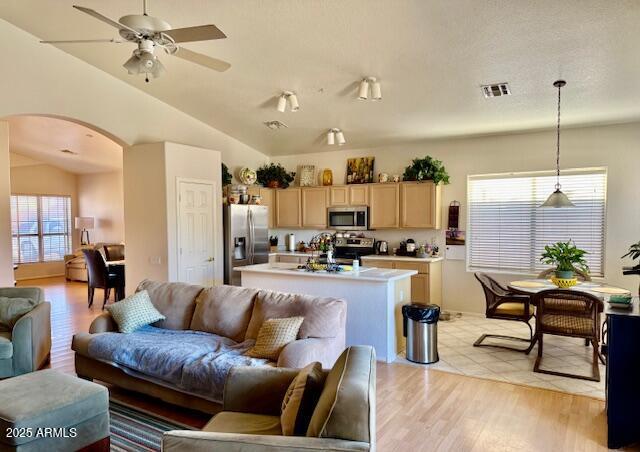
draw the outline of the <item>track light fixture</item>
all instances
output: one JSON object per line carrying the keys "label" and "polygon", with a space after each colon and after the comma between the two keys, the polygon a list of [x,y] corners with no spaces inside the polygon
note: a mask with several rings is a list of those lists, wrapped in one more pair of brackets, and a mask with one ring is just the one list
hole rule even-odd
{"label": "track light fixture", "polygon": [[341,129],[337,128],[330,128],[327,134],[327,144],[329,145],[333,145],[337,143],[339,146],[346,144],[346,141],[343,133]]}
{"label": "track light fixture", "polygon": [[298,101],[297,96],[294,92],[288,91],[284,91],[280,96],[278,100],[277,109],[280,112],[285,112],[287,104],[287,100],[289,103],[291,112],[295,112],[299,110],[299,105]]}
{"label": "track light fixture", "polygon": [[374,77],[366,77],[360,82],[358,98],[360,100],[369,100],[369,91],[371,91],[371,100],[377,101],[382,99],[381,86],[379,81]]}

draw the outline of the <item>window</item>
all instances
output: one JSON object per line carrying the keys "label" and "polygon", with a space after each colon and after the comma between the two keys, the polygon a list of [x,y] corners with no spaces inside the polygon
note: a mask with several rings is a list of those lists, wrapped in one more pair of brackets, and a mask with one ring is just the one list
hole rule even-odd
{"label": "window", "polygon": [[534,274],[548,267],[542,264],[539,259],[545,245],[572,239],[576,245],[589,253],[586,257],[591,273],[596,276],[602,276],[604,272],[604,234],[606,199],[606,168],[563,171],[561,178],[562,190],[577,207],[569,209],[544,209],[538,208],[554,189],[556,181],[555,174],[549,172],[539,173],[468,176],[468,247],[467,266],[469,270],[487,270]]}
{"label": "window", "polygon": [[13,257],[13,263],[28,263],[58,261],[63,260],[65,254],[69,254],[71,250],[71,198],[66,196],[11,195],[11,214]]}

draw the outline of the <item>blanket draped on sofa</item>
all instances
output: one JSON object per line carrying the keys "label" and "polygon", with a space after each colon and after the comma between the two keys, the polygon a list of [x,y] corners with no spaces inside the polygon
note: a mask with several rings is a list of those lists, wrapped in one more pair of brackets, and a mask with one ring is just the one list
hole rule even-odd
{"label": "blanket draped on sofa", "polygon": [[224,384],[229,370],[235,366],[263,366],[269,362],[265,360],[242,356],[256,341],[252,340],[237,343],[230,339],[208,333],[186,330],[169,330],[146,326],[130,334],[114,333],[104,333],[92,338],[89,344],[89,352],[97,359],[113,362],[138,372],[172,384],[186,391],[198,394],[210,400],[221,403]]}

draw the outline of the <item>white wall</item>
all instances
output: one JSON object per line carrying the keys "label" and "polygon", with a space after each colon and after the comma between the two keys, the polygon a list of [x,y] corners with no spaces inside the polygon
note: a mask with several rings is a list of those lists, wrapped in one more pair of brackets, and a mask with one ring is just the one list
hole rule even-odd
{"label": "white wall", "polygon": [[164,142],[126,147],[123,152],[124,218],[125,222],[126,284],[127,293],[132,293],[140,281],[146,278],[154,280],[164,281],[168,279],[167,255],[167,219],[166,186],[164,155]]}
{"label": "white wall", "polygon": [[83,174],[77,176],[78,196],[78,216],[95,218],[95,228],[90,231],[90,238],[92,243],[102,242],[107,243],[119,243],[124,242],[124,210],[123,175],[122,171],[116,171],[107,173]]}
{"label": "white wall", "polygon": [[[466,202],[467,176],[475,174],[552,170],[555,163],[555,135],[553,131],[542,132],[432,141],[393,145],[373,149],[345,150],[273,158],[292,170],[296,170],[298,164],[315,164],[319,170],[328,167],[333,170],[335,183],[343,183],[347,158],[359,156],[376,156],[375,173],[401,174],[412,158],[430,155],[443,161],[451,177],[451,184],[443,188],[443,220],[446,225],[448,204],[455,199],[462,203],[460,225],[466,225]],[[604,166],[608,168],[605,279],[611,283],[637,292],[637,278],[622,276],[621,267],[629,264],[620,259],[630,244],[640,240],[640,135],[640,123],[569,129],[562,131],[562,167],[569,168]],[[443,270],[444,308],[452,310],[484,313],[484,300],[479,286],[471,273],[467,273],[465,261],[446,261]],[[422,240],[434,238],[443,243],[443,232],[425,231],[398,231],[388,232],[376,231],[371,234],[378,238],[391,240],[390,246],[396,246],[400,239],[409,236]],[[295,231],[298,237],[309,237],[313,232]],[[511,279],[511,275],[499,275],[502,280]],[[285,231],[276,231],[281,235]]]}
{"label": "white wall", "polygon": [[[71,214],[72,218],[78,214],[78,194],[76,174],[68,172],[56,167],[44,164],[23,166],[15,166],[10,169],[11,187],[11,193],[16,194],[43,195],[58,195],[71,197]],[[15,279],[20,280],[64,275],[64,261],[49,262],[25,264],[20,264],[15,273]],[[79,236],[80,232],[72,229],[72,251],[76,249],[79,243]]]}
{"label": "white wall", "polygon": [[0,287],[13,286],[14,280],[14,275],[12,259],[11,222],[10,199],[11,192],[10,179],[9,133],[9,124],[5,121],[0,121]]}
{"label": "white wall", "polygon": [[[126,254],[127,263],[126,268],[127,292],[132,293],[140,281],[146,278],[163,281],[174,281],[178,279],[177,232],[177,196],[176,192],[178,179],[186,179],[210,181],[214,183],[215,205],[222,206],[220,183],[220,153],[210,150],[172,143],[155,143],[124,148],[124,206]],[[220,207],[214,211],[214,227],[215,259],[214,269],[216,282],[221,282],[223,278],[222,220]]]}

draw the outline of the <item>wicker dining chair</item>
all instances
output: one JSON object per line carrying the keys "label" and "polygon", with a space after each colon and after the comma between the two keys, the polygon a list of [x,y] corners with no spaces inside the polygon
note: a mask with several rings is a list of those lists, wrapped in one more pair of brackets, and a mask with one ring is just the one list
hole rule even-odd
{"label": "wicker dining chair", "polygon": [[[600,314],[603,310],[603,302],[598,298],[588,293],[573,290],[551,289],[539,292],[533,296],[532,302],[536,305],[536,336],[538,344],[538,354],[534,366],[534,372],[544,373],[559,376],[596,381],[600,381],[600,374],[597,360],[602,360],[599,350],[600,330]],[[543,354],[544,334],[557,335],[571,337],[582,338],[590,341],[593,347],[592,376],[587,376],[541,369],[540,366]]]}
{"label": "wicker dining chair", "polygon": [[[591,281],[591,278],[588,272],[583,271],[578,269],[575,269],[576,277],[578,280],[585,281]],[[546,279],[552,275],[553,275],[556,270],[553,268],[549,268],[539,273],[537,277],[539,279]]]}
{"label": "wicker dining chair", "polygon": [[[482,286],[485,296],[486,306],[486,310],[485,314],[487,318],[524,322],[528,326],[530,333],[529,339],[512,336],[485,334],[479,337],[473,345],[477,347],[481,346],[502,348],[510,350],[521,351],[529,354],[535,344],[536,339],[530,322],[531,318],[535,316],[530,296],[513,292],[503,286],[497,281],[484,273],[475,273],[475,276]],[[525,348],[518,348],[505,345],[491,344],[482,344],[486,338],[500,339],[512,341],[525,342],[529,345]]]}

